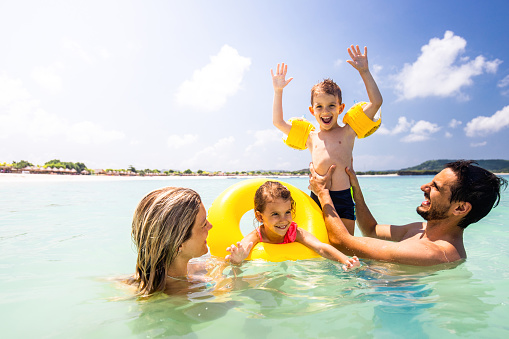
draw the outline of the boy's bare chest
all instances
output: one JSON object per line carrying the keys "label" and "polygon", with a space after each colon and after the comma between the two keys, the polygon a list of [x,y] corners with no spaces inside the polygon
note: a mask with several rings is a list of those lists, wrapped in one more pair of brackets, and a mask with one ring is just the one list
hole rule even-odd
{"label": "boy's bare chest", "polygon": [[350,135],[342,130],[337,130],[337,131],[325,133],[317,133],[313,135],[311,139],[312,143],[312,147],[311,151],[314,159],[316,155],[321,158],[325,157],[328,158],[335,158],[339,157],[342,158],[346,156],[350,157],[352,153],[355,139]]}

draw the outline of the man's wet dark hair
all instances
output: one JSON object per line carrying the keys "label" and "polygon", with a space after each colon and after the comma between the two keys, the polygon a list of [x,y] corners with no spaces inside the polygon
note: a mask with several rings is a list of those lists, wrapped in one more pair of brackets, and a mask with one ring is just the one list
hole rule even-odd
{"label": "man's wet dark hair", "polygon": [[507,188],[507,180],[497,176],[487,170],[472,164],[478,164],[472,160],[458,160],[458,161],[447,163],[444,167],[450,169],[456,174],[457,178],[456,182],[451,187],[451,202],[457,202],[461,201],[470,203],[472,207],[470,212],[459,222],[458,226],[465,228],[469,225],[480,220],[488,214],[492,208],[497,206],[500,201],[501,188]]}

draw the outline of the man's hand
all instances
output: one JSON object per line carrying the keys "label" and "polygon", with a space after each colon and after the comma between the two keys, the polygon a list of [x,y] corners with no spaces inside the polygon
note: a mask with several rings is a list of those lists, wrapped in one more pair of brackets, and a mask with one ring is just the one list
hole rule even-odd
{"label": "man's hand", "polygon": [[337,166],[331,165],[323,177],[315,171],[313,163],[310,163],[310,171],[309,180],[310,184],[308,188],[309,189],[318,196],[320,192],[324,191],[328,191],[331,185],[331,180],[332,174]]}
{"label": "man's hand", "polygon": [[345,171],[349,178],[352,189],[357,189],[359,188],[359,184],[358,179],[355,172],[353,168],[353,160],[352,158],[351,166],[345,168]]}

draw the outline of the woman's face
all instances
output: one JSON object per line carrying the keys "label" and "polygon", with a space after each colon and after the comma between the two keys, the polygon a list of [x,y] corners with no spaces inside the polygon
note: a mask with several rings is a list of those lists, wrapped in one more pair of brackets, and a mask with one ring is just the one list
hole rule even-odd
{"label": "woman's face", "polygon": [[186,241],[182,245],[182,249],[181,254],[189,259],[202,256],[208,252],[207,241],[208,231],[213,227],[206,218],[206,210],[202,202],[194,223],[192,229],[191,237]]}

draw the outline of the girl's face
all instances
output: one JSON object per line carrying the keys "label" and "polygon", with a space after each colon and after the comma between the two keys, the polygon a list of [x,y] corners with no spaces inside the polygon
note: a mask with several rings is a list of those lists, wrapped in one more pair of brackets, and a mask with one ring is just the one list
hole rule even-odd
{"label": "girl's face", "polygon": [[292,217],[292,206],[290,200],[277,199],[273,201],[268,203],[267,203],[264,211],[262,212],[256,211],[256,216],[257,220],[263,223],[266,232],[268,237],[272,236],[270,235],[284,236],[293,220]]}

